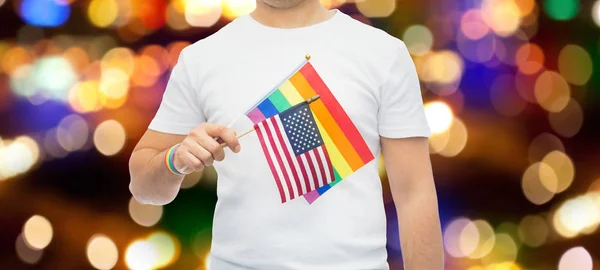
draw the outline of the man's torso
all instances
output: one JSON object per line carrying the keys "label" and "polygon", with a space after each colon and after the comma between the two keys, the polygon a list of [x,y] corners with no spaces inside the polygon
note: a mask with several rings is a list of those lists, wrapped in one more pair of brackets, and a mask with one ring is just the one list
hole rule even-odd
{"label": "man's torso", "polygon": [[392,50],[394,40],[382,32],[355,21],[347,15],[338,13],[330,21],[308,28],[285,31],[260,26],[248,16],[241,17],[214,35],[193,45],[188,51],[187,60],[195,63],[194,77],[196,96],[207,122],[228,125],[240,132],[245,132],[244,113],[294,72],[303,61],[306,54],[311,56],[310,62],[355,125],[376,158],[337,184],[310,205],[301,197],[282,204],[274,181],[256,134],[251,134],[239,139],[243,150],[237,154],[227,151],[225,161],[214,164],[219,176],[217,188],[218,201],[215,212],[211,253],[211,269],[387,269],[386,236],[386,223],[377,164],[380,149],[377,119],[380,100],[380,89],[391,61],[385,59]]}

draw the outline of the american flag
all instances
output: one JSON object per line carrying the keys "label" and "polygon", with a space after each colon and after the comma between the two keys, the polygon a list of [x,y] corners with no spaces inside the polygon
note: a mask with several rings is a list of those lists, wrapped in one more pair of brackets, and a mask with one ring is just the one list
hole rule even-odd
{"label": "american flag", "polygon": [[273,175],[283,203],[317,189],[335,180],[333,168],[322,138],[314,118],[307,102],[303,102],[260,122],[254,126]]}

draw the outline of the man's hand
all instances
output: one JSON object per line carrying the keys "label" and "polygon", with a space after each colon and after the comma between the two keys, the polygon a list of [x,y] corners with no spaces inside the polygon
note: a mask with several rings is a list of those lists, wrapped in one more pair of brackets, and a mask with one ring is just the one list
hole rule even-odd
{"label": "man's hand", "polygon": [[240,152],[240,146],[235,131],[227,127],[209,123],[203,123],[189,133],[189,135],[184,139],[179,147],[175,150],[174,157],[174,166],[184,174],[188,174],[192,172],[202,170],[207,166],[211,166],[214,161],[220,161],[224,160],[225,154],[223,148],[215,138],[219,138],[235,153]]}
{"label": "man's hand", "polygon": [[222,161],[225,157],[221,143],[214,138],[218,138],[235,152],[239,152],[240,148],[235,132],[228,127],[208,123],[204,123],[197,127],[186,136],[162,133],[151,130],[147,130],[136,146],[130,159],[130,172],[131,176],[130,191],[139,202],[147,204],[162,205],[169,203],[176,197],[184,177],[180,175],[173,175],[164,164],[166,154],[173,145],[180,143],[174,154],[174,165],[178,171],[186,174],[203,169],[207,166],[211,166],[215,160]]}

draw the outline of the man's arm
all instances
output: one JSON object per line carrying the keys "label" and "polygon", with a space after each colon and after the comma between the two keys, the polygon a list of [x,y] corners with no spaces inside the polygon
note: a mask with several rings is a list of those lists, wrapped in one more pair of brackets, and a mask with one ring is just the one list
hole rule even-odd
{"label": "man's arm", "polygon": [[135,199],[141,203],[146,204],[163,205],[172,201],[177,195],[184,177],[170,173],[164,163],[164,157],[169,148],[182,141],[187,136],[162,133],[150,130],[147,130],[134,149],[129,161],[130,179],[129,189]]}
{"label": "man's arm", "polygon": [[433,178],[427,138],[420,137],[399,139],[392,139],[381,137],[382,149],[392,194],[397,212],[404,266],[406,270],[439,270],[444,269],[444,255],[436,192]]}
{"label": "man's arm", "polygon": [[174,153],[173,164],[177,170],[188,168],[180,173],[188,174],[195,171],[201,171],[206,166],[211,166],[214,161],[221,161],[225,158],[223,149],[214,138],[218,137],[224,142],[235,152],[239,152],[240,147],[234,131],[228,127],[207,123],[203,123],[193,130],[187,136],[162,133],[150,130],[146,131],[134,149],[129,161],[130,174],[131,178],[129,188],[132,194],[137,201],[144,204],[164,205],[174,200],[179,191],[184,176],[171,173],[165,165],[165,155],[174,145],[181,143]]}

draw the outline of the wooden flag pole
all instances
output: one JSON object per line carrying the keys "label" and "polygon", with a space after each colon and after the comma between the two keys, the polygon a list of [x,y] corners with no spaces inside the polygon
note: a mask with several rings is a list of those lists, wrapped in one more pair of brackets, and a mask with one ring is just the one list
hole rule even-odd
{"label": "wooden flag pole", "polygon": [[[309,104],[319,99],[320,97],[320,95],[316,95],[306,100],[307,103]],[[250,129],[238,135],[237,136],[238,139],[256,130],[253,128]],[[221,143],[221,147],[227,147],[226,143]]]}

